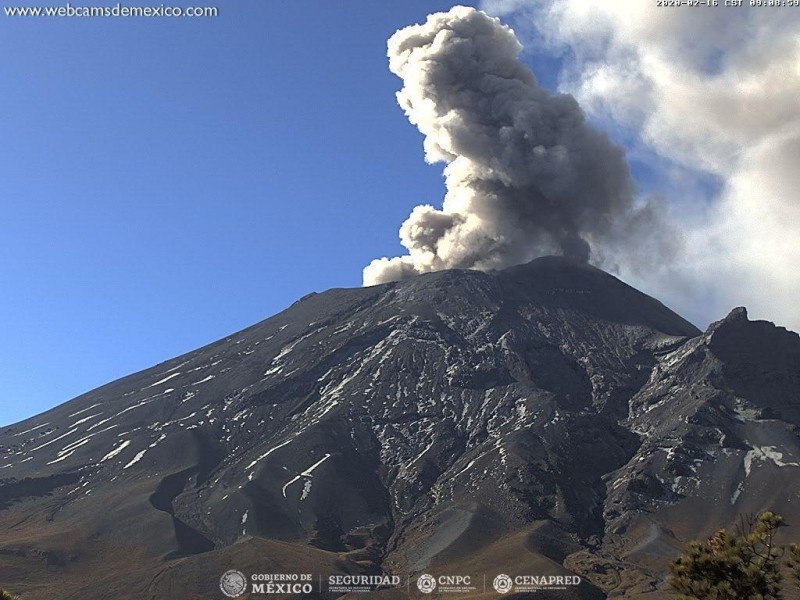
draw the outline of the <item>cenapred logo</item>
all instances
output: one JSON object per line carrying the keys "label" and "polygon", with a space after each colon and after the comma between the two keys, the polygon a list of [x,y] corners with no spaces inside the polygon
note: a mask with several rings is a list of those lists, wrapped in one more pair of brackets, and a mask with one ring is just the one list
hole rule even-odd
{"label": "cenapred logo", "polygon": [[493,586],[496,591],[501,594],[505,594],[511,591],[513,587],[513,582],[510,576],[504,574],[500,574],[494,578],[493,582]]}
{"label": "cenapred logo", "polygon": [[248,582],[246,576],[241,572],[237,570],[228,570],[220,577],[220,589],[224,595],[230,598],[235,598],[245,593],[247,589]]}
{"label": "cenapred logo", "polygon": [[427,594],[431,593],[435,590],[436,586],[436,579],[432,575],[428,574],[422,574],[417,580],[417,587],[422,593]]}
{"label": "cenapred logo", "polygon": [[581,578],[576,575],[519,575],[512,577],[506,574],[500,574],[495,577],[492,583],[494,590],[501,594],[506,594],[510,592],[521,593],[533,593],[544,590],[549,590],[554,591],[561,590],[565,590],[573,586],[578,586],[581,582]]}

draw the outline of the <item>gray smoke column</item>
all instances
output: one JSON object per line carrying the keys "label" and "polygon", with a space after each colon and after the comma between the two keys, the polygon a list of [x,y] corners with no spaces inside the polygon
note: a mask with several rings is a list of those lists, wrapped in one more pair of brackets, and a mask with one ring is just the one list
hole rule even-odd
{"label": "gray smoke column", "polygon": [[532,71],[517,58],[523,48],[512,30],[486,14],[472,8],[458,6],[445,13],[431,14],[424,24],[409,26],[395,33],[388,41],[389,69],[403,80],[403,87],[396,95],[410,122],[424,134],[424,153],[428,163],[445,162],[446,193],[441,210],[429,205],[416,206],[400,229],[401,243],[409,250],[406,256],[376,259],[364,269],[364,285],[373,285],[421,273],[450,268],[491,269],[522,263],[541,255],[560,254],[582,261],[601,262],[605,244],[625,231],[625,223],[647,223],[649,207],[637,210],[633,206],[634,188],[623,150],[586,123],[582,110],[571,95],[554,94],[538,86]]}

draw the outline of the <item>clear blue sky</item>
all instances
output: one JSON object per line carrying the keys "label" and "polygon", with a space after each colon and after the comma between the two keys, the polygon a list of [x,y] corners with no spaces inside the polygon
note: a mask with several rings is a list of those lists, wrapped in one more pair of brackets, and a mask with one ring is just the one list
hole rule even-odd
{"label": "clear blue sky", "polygon": [[[34,415],[102,384],[208,343],[276,313],[307,292],[360,284],[361,268],[376,256],[398,253],[397,228],[414,204],[442,200],[441,169],[423,163],[420,134],[407,121],[393,98],[400,83],[387,69],[386,39],[396,30],[452,3],[433,1],[354,2],[219,0],[220,17],[207,19],[23,19],[0,16],[0,203],[0,328],[0,426]],[[194,0],[191,5],[213,4],[215,0]]]}

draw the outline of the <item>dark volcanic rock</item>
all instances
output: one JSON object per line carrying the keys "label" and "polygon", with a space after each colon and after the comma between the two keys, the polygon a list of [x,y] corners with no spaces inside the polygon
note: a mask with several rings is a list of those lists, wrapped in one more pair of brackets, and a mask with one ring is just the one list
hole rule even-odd
{"label": "dark volcanic rock", "polygon": [[712,532],[742,512],[771,508],[792,516],[797,512],[800,466],[800,343],[797,335],[764,322],[750,322],[741,308],[703,334],[659,303],[596,268],[547,257],[500,272],[444,271],[393,284],[308,295],[277,316],[204,348],[107,385],[30,420],[0,431],[0,564],[5,584],[31,598],[218,598],[218,576],[230,567],[253,573],[375,573],[465,572],[473,575],[579,573],[587,583],[558,597],[586,598],[632,596],[663,587],[664,567],[683,540]]}

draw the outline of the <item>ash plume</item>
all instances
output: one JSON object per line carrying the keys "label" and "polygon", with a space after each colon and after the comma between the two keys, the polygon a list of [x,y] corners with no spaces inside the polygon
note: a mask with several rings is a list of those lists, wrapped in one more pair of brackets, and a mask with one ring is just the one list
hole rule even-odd
{"label": "ash plume", "polygon": [[573,94],[594,123],[625,134],[625,144],[647,170],[681,236],[678,250],[636,272],[627,261],[647,255],[629,236],[623,241],[636,252],[611,251],[625,281],[656,296],[698,324],[708,323],[735,306],[746,305],[752,317],[777,321],[800,332],[800,314],[796,309],[800,286],[797,266],[800,261],[800,111],[800,11],[765,11],[746,2],[734,9],[701,13],[677,10],[667,14],[653,3],[631,0],[481,0],[482,8],[516,25],[527,49],[559,59],[558,90]]}
{"label": "ash plume", "polygon": [[579,105],[571,95],[553,93],[538,86],[532,71],[517,58],[523,48],[512,30],[493,17],[472,8],[458,6],[445,13],[431,14],[424,24],[413,25],[396,32],[388,41],[389,67],[404,83],[396,98],[410,121],[424,134],[425,159],[430,163],[443,162],[447,191],[440,209],[427,205],[416,206],[400,229],[400,241],[409,253],[401,257],[376,259],[364,269],[364,285],[372,285],[446,268],[491,269],[518,264],[542,255],[561,254],[582,261],[604,262],[610,249],[620,248],[618,238],[633,229],[647,228],[662,215],[658,207],[634,205],[634,187],[623,150],[605,135],[589,126]]}

